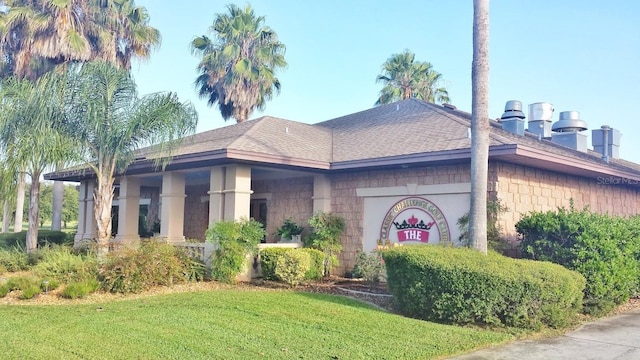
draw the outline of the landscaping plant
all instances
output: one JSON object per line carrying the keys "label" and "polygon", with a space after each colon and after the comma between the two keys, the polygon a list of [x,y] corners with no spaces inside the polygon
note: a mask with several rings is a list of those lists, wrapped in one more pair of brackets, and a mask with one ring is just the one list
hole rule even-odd
{"label": "landscaping plant", "polygon": [[340,237],[344,230],[345,226],[344,219],[339,216],[330,213],[318,212],[308,220],[309,224],[313,230],[305,240],[305,245],[320,250],[325,254],[323,276],[329,276],[331,268],[338,265],[337,255],[342,249],[342,245],[340,241]]}
{"label": "landscaping plant", "polygon": [[252,219],[243,218],[239,221],[219,221],[206,231],[206,240],[215,244],[217,248],[214,253],[212,260],[212,268],[211,275],[216,280],[229,283],[234,283],[237,277],[243,270],[247,261],[247,257],[251,257],[257,253],[258,245],[265,235],[262,224]]}
{"label": "landscaping plant", "polygon": [[311,258],[309,254],[299,250],[295,249],[284,253],[277,260],[275,271],[277,277],[292,287],[297,286],[305,277],[311,266]]}

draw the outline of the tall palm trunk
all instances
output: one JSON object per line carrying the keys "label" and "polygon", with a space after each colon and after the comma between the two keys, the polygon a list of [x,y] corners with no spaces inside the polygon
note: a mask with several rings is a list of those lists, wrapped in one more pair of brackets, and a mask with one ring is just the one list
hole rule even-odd
{"label": "tall palm trunk", "polygon": [[40,183],[39,181],[40,173],[34,173],[30,191],[28,222],[28,228],[26,238],[26,249],[28,253],[37,250],[37,243],[39,219],[39,203]]}
{"label": "tall palm trunk", "polygon": [[10,220],[10,212],[9,201],[5,198],[3,205],[2,232],[5,233],[9,232]]}
{"label": "tall palm trunk", "polygon": [[19,173],[16,191],[16,205],[14,227],[14,232],[18,232],[22,231],[23,216],[25,195],[25,173]]}
{"label": "tall palm trunk", "polygon": [[489,146],[488,94],[489,80],[489,0],[474,0],[473,38],[472,89],[472,118],[471,122],[472,130],[471,159],[471,201],[469,230],[470,246],[486,254],[487,250],[487,215],[486,211],[487,203],[488,162]]}
{"label": "tall palm trunk", "polygon": [[53,187],[52,200],[52,219],[51,230],[55,230],[60,231],[62,228],[62,211],[63,205],[64,187],[64,183],[61,181],[54,181]]}

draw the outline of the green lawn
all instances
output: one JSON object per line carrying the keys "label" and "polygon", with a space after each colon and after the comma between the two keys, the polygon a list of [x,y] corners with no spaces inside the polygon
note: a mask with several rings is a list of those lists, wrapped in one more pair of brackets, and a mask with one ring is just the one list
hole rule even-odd
{"label": "green lawn", "polygon": [[509,334],[436,324],[402,317],[384,312],[348,299],[329,295],[276,291],[219,290],[215,291],[174,294],[98,304],[37,306],[27,305],[0,305],[0,357],[8,359],[218,359],[289,358],[322,359],[421,359],[438,357],[465,352],[475,348],[513,339]]}

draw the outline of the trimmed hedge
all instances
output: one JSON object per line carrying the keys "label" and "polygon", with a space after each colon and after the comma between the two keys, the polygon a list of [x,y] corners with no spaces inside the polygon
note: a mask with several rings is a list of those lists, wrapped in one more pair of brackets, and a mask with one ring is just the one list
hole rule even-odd
{"label": "trimmed hedge", "polygon": [[311,266],[305,275],[305,280],[319,280],[322,278],[325,254],[322,251],[310,248],[301,248],[297,249],[289,248],[266,248],[260,251],[260,261],[262,269],[263,279],[266,280],[278,281],[280,280],[276,275],[275,271],[277,262],[279,258],[289,251],[302,251],[309,254],[311,261]]}
{"label": "trimmed hedge", "polygon": [[[38,230],[37,243],[39,247],[49,244],[56,244],[60,245],[65,244],[73,244],[73,237],[66,233],[61,231],[43,230]],[[0,234],[0,248],[25,247],[26,245],[26,231],[22,231],[15,233],[6,233]]]}
{"label": "trimmed hedge", "polygon": [[521,328],[538,329],[544,325],[557,328],[569,327],[582,305],[585,278],[581,275],[553,263],[511,259],[495,253],[483,254],[471,249],[434,246],[410,245],[382,251],[387,272],[389,289],[400,312],[404,315],[425,320],[456,324],[502,325]]}
{"label": "trimmed hedge", "polygon": [[640,218],[636,217],[628,219],[592,213],[586,209],[580,210],[559,208],[557,211],[533,212],[526,215],[515,226],[521,238],[520,246],[523,254],[527,258],[554,262],[584,275],[587,280],[584,296],[584,312],[596,315],[603,315],[639,292],[640,268]]}

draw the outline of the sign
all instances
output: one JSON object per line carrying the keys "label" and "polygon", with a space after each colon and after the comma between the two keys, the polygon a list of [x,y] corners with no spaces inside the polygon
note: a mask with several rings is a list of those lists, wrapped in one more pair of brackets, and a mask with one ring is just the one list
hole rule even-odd
{"label": "sign", "polygon": [[396,202],[387,212],[383,220],[380,232],[380,238],[383,242],[400,243],[450,243],[450,233],[448,223],[442,212],[435,204],[428,200],[420,197],[409,197]]}

